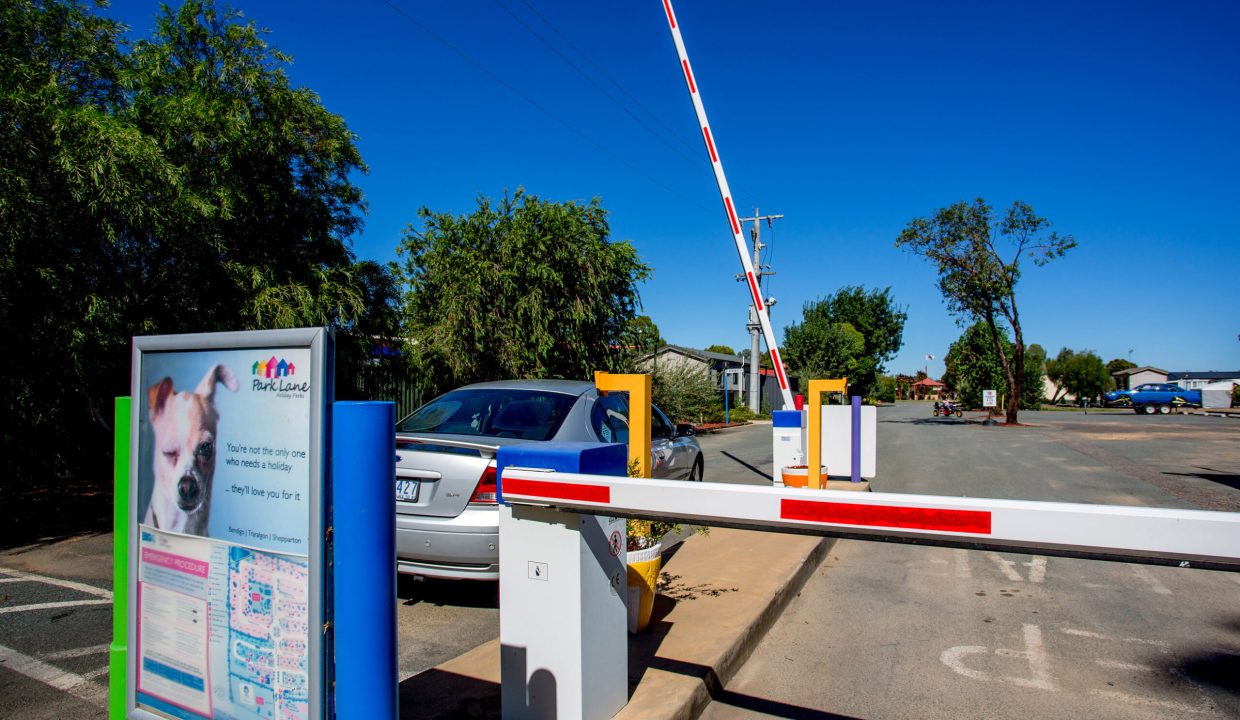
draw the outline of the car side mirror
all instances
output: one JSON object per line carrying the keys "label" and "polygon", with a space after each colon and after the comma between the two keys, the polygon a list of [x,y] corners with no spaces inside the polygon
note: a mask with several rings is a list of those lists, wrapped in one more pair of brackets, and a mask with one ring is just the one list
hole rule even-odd
{"label": "car side mirror", "polygon": [[685,423],[676,424],[676,437],[690,437],[695,435],[695,429],[691,424]]}

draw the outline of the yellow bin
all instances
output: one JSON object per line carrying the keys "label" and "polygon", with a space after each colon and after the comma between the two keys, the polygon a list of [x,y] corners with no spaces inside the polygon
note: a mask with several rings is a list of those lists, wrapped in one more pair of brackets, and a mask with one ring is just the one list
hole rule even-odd
{"label": "yellow bin", "polygon": [[646,629],[650,621],[658,578],[661,568],[661,544],[657,544],[649,548],[626,552],[627,572],[627,595],[628,629],[629,633],[640,633]]}

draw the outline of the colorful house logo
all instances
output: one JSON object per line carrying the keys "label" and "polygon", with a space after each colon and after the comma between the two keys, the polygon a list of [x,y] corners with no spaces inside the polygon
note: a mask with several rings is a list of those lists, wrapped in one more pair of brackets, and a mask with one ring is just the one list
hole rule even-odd
{"label": "colorful house logo", "polygon": [[291,376],[295,374],[295,365],[282,358],[278,360],[273,356],[267,360],[260,360],[255,362],[252,366],[252,374],[256,377],[271,379]]}

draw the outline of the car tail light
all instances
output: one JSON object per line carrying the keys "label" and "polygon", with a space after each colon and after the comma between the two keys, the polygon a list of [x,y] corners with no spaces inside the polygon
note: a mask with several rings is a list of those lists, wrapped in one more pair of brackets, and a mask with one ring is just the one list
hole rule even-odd
{"label": "car tail light", "polygon": [[485,469],[469,502],[472,504],[486,504],[493,505],[497,503],[497,474],[495,465],[489,465]]}

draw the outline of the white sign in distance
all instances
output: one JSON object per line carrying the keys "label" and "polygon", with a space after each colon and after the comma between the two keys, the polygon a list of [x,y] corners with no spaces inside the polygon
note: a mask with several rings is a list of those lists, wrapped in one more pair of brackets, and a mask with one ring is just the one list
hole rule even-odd
{"label": "white sign in distance", "polygon": [[997,407],[998,403],[997,394],[997,390],[983,390],[983,401],[982,403],[983,407]]}

